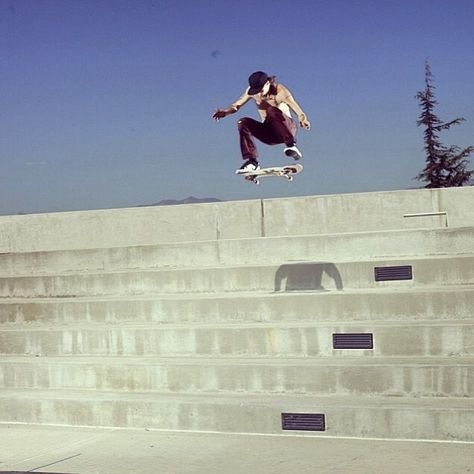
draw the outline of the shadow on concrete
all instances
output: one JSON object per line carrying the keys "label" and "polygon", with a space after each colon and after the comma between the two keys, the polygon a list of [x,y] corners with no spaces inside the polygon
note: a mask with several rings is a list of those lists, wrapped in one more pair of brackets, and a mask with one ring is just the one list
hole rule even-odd
{"label": "shadow on concrete", "polygon": [[[81,453],[79,453],[57,461],[25,471],[0,471],[0,474],[25,474],[33,472],[36,474],[52,474],[54,473],[50,472],[42,471],[37,471],[40,469],[46,468],[56,464],[81,456]],[[75,473],[56,473],[53,474],[74,474]]]}
{"label": "shadow on concrete", "polygon": [[343,284],[341,276],[335,264],[326,262],[305,262],[303,263],[287,264],[280,266],[275,275],[275,292],[286,291],[321,291],[326,289],[322,284],[323,275],[326,275],[334,281],[335,288],[338,290],[343,290]]}

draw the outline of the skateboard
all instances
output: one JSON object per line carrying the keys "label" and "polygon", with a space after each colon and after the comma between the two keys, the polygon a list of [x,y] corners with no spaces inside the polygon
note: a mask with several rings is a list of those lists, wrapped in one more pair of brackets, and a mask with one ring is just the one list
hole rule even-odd
{"label": "skateboard", "polygon": [[264,177],[273,176],[283,177],[290,181],[293,181],[293,176],[299,173],[303,170],[303,166],[300,164],[293,164],[280,167],[276,167],[262,168],[258,170],[254,171],[245,171],[239,169],[235,171],[236,174],[244,177],[246,180],[251,181],[258,186],[260,178]]}

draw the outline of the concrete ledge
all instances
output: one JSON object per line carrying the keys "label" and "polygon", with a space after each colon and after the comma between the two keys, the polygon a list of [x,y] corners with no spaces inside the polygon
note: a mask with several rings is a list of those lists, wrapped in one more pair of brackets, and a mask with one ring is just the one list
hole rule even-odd
{"label": "concrete ledge", "polygon": [[[152,245],[157,243],[211,240],[239,238],[298,235],[417,228],[473,226],[472,205],[474,198],[474,187],[430,189],[404,191],[317,196],[301,198],[227,202],[221,203],[93,211],[0,217],[0,253],[41,251],[66,249],[110,248],[131,245]],[[433,217],[403,218],[407,214],[428,214],[432,212],[442,212],[447,214]]]}
{"label": "concrete ledge", "polygon": [[224,265],[241,265],[274,264],[305,262],[324,262],[355,261],[372,259],[416,257],[443,255],[472,255],[474,247],[474,227],[469,228],[384,231],[345,234],[313,235],[285,237],[238,239],[230,239],[200,242],[168,243],[152,246],[126,247],[117,248],[6,254],[0,254],[0,276],[19,276],[23,275],[110,271],[135,269],[209,267]]}
{"label": "concrete ledge", "polygon": [[[119,328],[101,327],[66,327],[23,329],[0,329],[0,353],[11,355],[54,356],[72,355],[111,356],[121,355],[130,356],[251,356],[297,357],[312,356],[335,356],[356,355],[362,357],[385,356],[474,356],[474,345],[469,343],[474,340],[474,321],[449,321],[385,322],[317,323],[313,322],[295,323],[262,323],[245,325],[225,324],[208,326],[200,325],[189,326],[183,325],[156,327],[152,325]],[[333,333],[373,333],[374,348],[370,350],[335,350],[332,346]]]}
{"label": "concrete ledge", "polygon": [[285,359],[279,358],[185,358],[95,357],[23,357],[3,356],[0,360],[0,388],[13,389],[57,389],[116,391],[140,391],[168,393],[224,393],[273,394],[354,395],[398,397],[474,397],[474,358],[393,358],[328,357],[313,358],[309,357]]}
{"label": "concrete ledge", "polygon": [[[229,267],[163,270],[129,271],[110,273],[84,273],[73,275],[41,276],[0,278],[0,298],[23,297],[75,297],[151,295],[178,293],[189,295],[196,293],[217,293],[251,291],[285,292],[292,291],[311,291],[361,289],[383,287],[392,288],[425,286],[460,285],[474,285],[474,255],[459,257],[415,258],[410,259],[346,262],[304,262],[279,265]],[[401,265],[411,267],[411,278],[406,280],[381,282],[375,280],[374,269]]]}
{"label": "concrete ledge", "polygon": [[337,436],[344,437],[473,441],[474,412],[471,400],[444,398],[418,399],[374,397],[361,398],[337,396],[324,397],[304,396],[251,396],[247,394],[240,396],[198,396],[143,394],[123,394],[108,392],[72,392],[3,390],[0,394],[0,418],[6,422],[20,422],[90,426],[128,427],[199,431],[300,435],[301,432],[282,431],[281,413],[325,413],[327,420],[326,431],[311,433],[315,436]]}
{"label": "concrete ledge", "polygon": [[[389,230],[414,228],[474,226],[474,216],[470,209],[474,200],[474,186],[459,188],[426,189],[386,192],[347,194],[327,196],[313,196],[289,199],[273,199],[264,201],[265,216],[270,216],[265,222],[265,236],[309,234],[320,234],[340,232],[357,232],[373,230]],[[419,214],[410,218],[404,217],[408,214]]]}
{"label": "concrete ledge", "polygon": [[388,321],[447,320],[455,319],[462,320],[473,319],[474,297],[474,286],[458,287],[435,287],[424,289],[379,289],[359,291],[260,293],[256,292],[186,296],[181,295],[164,297],[89,298],[22,299],[14,298],[0,300],[0,326],[18,328],[40,326],[86,324],[93,328],[95,324],[154,323],[233,323],[311,321],[336,321],[340,322],[382,320]]}
{"label": "concrete ledge", "polygon": [[107,248],[126,246],[147,245],[165,242],[178,242],[257,237],[261,236],[261,201],[239,201],[218,203],[151,207],[44,214],[20,216],[0,216],[0,253],[43,251],[71,249]]}

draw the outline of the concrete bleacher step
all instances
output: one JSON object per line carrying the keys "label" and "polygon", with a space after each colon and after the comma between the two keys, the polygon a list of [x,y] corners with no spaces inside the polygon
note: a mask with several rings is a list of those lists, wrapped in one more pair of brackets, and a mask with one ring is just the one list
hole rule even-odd
{"label": "concrete bleacher step", "polygon": [[473,356],[474,350],[474,320],[452,320],[317,322],[295,322],[195,324],[177,324],[159,325],[151,324],[112,326],[90,325],[19,328],[1,328],[0,333],[0,354],[45,356],[68,355],[108,355],[203,356],[273,356],[277,357],[306,356],[334,356],[355,355],[352,349],[334,349],[333,334],[372,334],[373,348],[357,351],[360,356]]}
{"label": "concrete bleacher step", "polygon": [[[414,191],[366,195],[254,201],[156,209],[122,210],[5,218],[0,227],[0,422],[231,432],[474,442],[474,226],[469,205],[473,189]],[[282,426],[282,414],[289,414],[288,422],[314,423],[309,432]]]}
{"label": "concrete bleacher step", "polygon": [[[0,418],[3,422],[18,423],[35,423],[76,426],[128,427],[173,430],[281,434],[373,438],[473,441],[474,410],[470,398],[434,398],[374,397],[286,395],[221,394],[212,396],[206,394],[178,395],[151,393],[130,393],[108,392],[3,389],[0,393]],[[324,425],[324,431],[282,430],[282,413],[324,415],[324,423],[315,424],[320,430]],[[291,423],[285,427],[295,428]]]}
{"label": "concrete bleacher step", "polygon": [[394,321],[439,320],[466,320],[474,318],[474,285],[420,288],[386,287],[365,290],[325,291],[300,292],[294,291],[270,293],[266,292],[241,292],[222,294],[190,294],[150,296],[63,298],[0,298],[0,327],[51,325],[87,324],[91,327],[97,324],[142,323],[191,323],[315,321],[351,321],[390,320]]}
{"label": "concrete bleacher step", "polygon": [[222,393],[275,394],[354,395],[420,397],[474,397],[474,357],[439,358],[429,357],[380,357],[364,358],[347,356],[343,358],[314,357],[298,358],[212,358],[100,357],[35,357],[3,356],[0,360],[0,389],[44,389],[122,391],[149,391],[167,393]]}
{"label": "concrete bleacher step", "polygon": [[155,245],[79,250],[68,250],[22,253],[0,253],[0,277],[12,276],[16,277],[38,274],[51,274],[87,271],[110,271],[119,270],[176,267],[201,267],[223,265],[235,265],[278,264],[285,262],[298,261],[334,262],[344,260],[394,258],[441,255],[472,254],[474,246],[474,233],[471,227],[448,229],[425,229],[377,231],[337,234],[291,236],[287,237],[267,237],[190,242],[166,243]]}
{"label": "concrete bleacher step", "polygon": [[[270,265],[162,270],[142,270],[101,273],[88,273],[48,276],[8,277],[0,278],[0,298],[23,297],[63,297],[135,295],[171,293],[215,293],[239,291],[311,291],[328,289],[337,290],[378,287],[383,286],[431,286],[474,284],[474,255],[389,260],[380,260],[330,263],[326,262],[304,262]],[[403,267],[404,271],[400,276],[387,274],[388,281],[377,281],[375,269],[390,271],[394,268]]]}

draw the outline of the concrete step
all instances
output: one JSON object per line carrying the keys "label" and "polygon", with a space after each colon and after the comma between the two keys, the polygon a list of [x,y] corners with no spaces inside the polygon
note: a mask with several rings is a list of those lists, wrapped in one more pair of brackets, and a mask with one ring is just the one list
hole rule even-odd
{"label": "concrete step", "polygon": [[278,264],[306,261],[335,263],[346,260],[393,258],[440,255],[472,254],[474,246],[474,227],[466,228],[382,231],[335,234],[217,240],[194,242],[163,243],[159,245],[153,245],[84,250],[72,250],[25,253],[0,253],[0,276],[6,277],[88,271],[112,271],[116,270],[179,267],[199,267],[225,265],[235,265]]}
{"label": "concrete step", "polygon": [[152,323],[193,323],[252,322],[329,321],[390,320],[429,320],[474,319],[474,285],[463,286],[419,288],[381,288],[363,291],[280,292],[276,293],[249,292],[226,294],[200,295],[166,295],[142,297],[84,298],[41,298],[37,299],[23,298],[0,299],[0,327],[19,327],[23,326],[85,324]]}
{"label": "concrete step", "polygon": [[[323,262],[302,262],[276,266],[270,265],[260,266],[203,268],[179,270],[149,270],[67,275],[0,278],[0,297],[70,297],[93,296],[137,295],[169,293],[217,293],[239,291],[304,291],[337,290],[380,287],[461,285],[466,284],[474,284],[474,255],[467,256],[405,259],[333,263]],[[376,281],[375,268],[389,269],[394,266],[410,266],[409,272],[399,278],[410,278],[397,281]]]}
{"label": "concrete step", "polygon": [[[474,441],[474,409],[470,398],[427,398],[330,396],[322,397],[299,395],[195,395],[174,395],[150,393],[129,393],[111,392],[35,390],[7,390],[0,391],[0,418],[3,422],[52,424],[81,426],[126,427],[172,430],[280,434],[373,438]],[[323,414],[325,418],[325,431],[291,431],[282,429],[282,413],[298,413]]]}
{"label": "concrete step", "polygon": [[266,393],[327,395],[354,395],[420,397],[474,397],[474,358],[365,358],[355,357],[333,358],[240,358],[224,358],[88,357],[27,357],[1,356],[0,361],[0,388],[45,389],[78,389],[120,391],[150,391],[166,393],[201,393],[244,392],[249,394]]}
{"label": "concrete step", "polygon": [[[357,355],[362,357],[387,356],[474,356],[474,319],[470,320],[382,322],[378,321],[342,322],[323,322],[230,324],[132,325],[118,327],[104,326],[74,326],[42,328],[8,329],[0,329],[0,354],[45,356],[72,355],[189,356],[265,356],[284,357]],[[346,349],[333,349],[333,335],[342,333],[373,333],[373,349],[356,350]]]}

